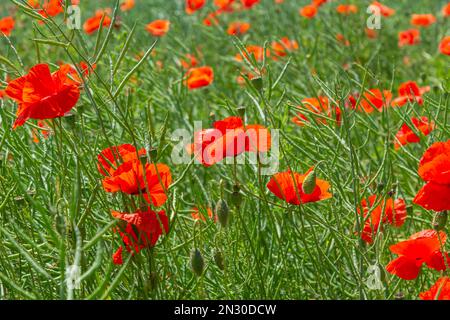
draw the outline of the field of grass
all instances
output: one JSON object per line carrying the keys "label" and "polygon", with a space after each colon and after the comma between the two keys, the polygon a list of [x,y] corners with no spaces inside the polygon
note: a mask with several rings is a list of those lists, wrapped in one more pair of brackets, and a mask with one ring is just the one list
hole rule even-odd
{"label": "field of grass", "polygon": [[[135,6],[127,11],[120,10],[122,1],[80,1],[81,29],[69,28],[69,1],[65,1],[60,13],[45,18],[25,0],[13,0],[0,3],[0,18],[11,16],[16,22],[9,35],[0,36],[0,252],[0,299],[416,299],[439,279],[446,279],[450,258],[442,268],[430,268],[424,256],[419,275],[408,281],[385,269],[397,256],[389,248],[423,229],[440,229],[438,250],[446,253],[444,221],[437,227],[436,219],[443,220],[450,205],[450,161],[449,50],[442,52],[441,40],[450,35],[450,17],[443,14],[446,0],[382,1],[396,12],[381,19],[380,30],[366,31],[372,0],[329,1],[319,6],[315,17],[305,18],[298,11],[311,3],[305,0],[259,0],[250,8],[244,8],[245,1],[234,0],[231,13],[223,9],[209,27],[203,20],[218,9],[212,0],[191,14],[187,14],[185,0],[135,0]],[[206,129],[231,116],[242,118],[244,124],[260,124],[271,131],[270,152],[243,152],[207,167],[192,157],[180,164],[173,156],[190,148],[175,134],[185,129],[192,144],[197,121]],[[53,73],[63,64],[71,64],[73,72],[68,77],[80,97],[64,116],[32,117],[12,130],[19,102],[7,94],[13,80],[28,74],[34,65],[47,64]],[[141,165],[165,164],[170,170],[171,182],[158,173],[135,192],[108,192],[106,183],[116,166],[128,162],[120,156],[109,159],[106,172],[98,167],[100,151],[125,144],[135,146],[129,156]],[[439,141],[445,145],[440,167],[445,194],[439,196],[444,210],[431,211],[412,201],[426,182],[418,173],[419,163],[426,150]],[[139,210],[148,214],[161,211],[150,234],[112,215],[112,211],[133,213]],[[211,66],[214,76],[206,85],[190,87],[187,78],[194,67]],[[111,18],[111,22],[87,35],[82,25],[100,9],[107,9],[102,21]],[[162,36],[154,36],[145,29],[155,19],[170,20],[170,29]],[[399,33],[409,29],[420,29],[420,40],[413,45],[399,46]],[[412,14],[433,14],[437,20],[429,26],[411,26]],[[414,142],[395,147],[402,125],[411,127]],[[229,35],[226,30],[233,21],[248,22],[251,28],[243,34]],[[28,98],[35,99],[48,83],[40,75]],[[304,175],[313,166],[316,177],[306,174],[308,183],[292,184],[294,174]],[[355,4],[357,13],[341,14],[335,9],[341,4]],[[424,90],[414,95],[411,82],[403,94],[397,90],[410,80]],[[146,193],[159,188],[159,201],[145,201]],[[262,159],[268,154],[275,169],[268,174]],[[277,188],[294,196],[292,202],[276,196]],[[412,118],[426,117],[425,129],[414,126]],[[179,64],[189,54],[196,58],[196,66]],[[385,209],[397,199],[404,199],[402,208]],[[379,210],[383,221],[371,224],[372,213]],[[385,215],[401,215],[401,221],[387,221]],[[374,89],[387,92],[373,101]],[[50,94],[28,108],[47,103]],[[71,99],[63,95],[56,104],[63,105]],[[305,98],[320,98],[315,108]],[[278,172],[287,172],[282,182],[276,179]],[[320,187],[328,182],[330,197]],[[442,288],[450,298],[450,282]],[[122,246],[122,261],[114,254]],[[198,216],[192,215],[194,208],[200,208]],[[274,47],[283,38],[290,41]],[[251,45],[260,47],[251,55]],[[367,205],[375,196],[374,205]]]}

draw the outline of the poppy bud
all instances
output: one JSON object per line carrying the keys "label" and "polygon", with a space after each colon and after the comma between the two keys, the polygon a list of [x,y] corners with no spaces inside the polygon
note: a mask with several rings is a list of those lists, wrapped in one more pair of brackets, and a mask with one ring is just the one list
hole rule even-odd
{"label": "poppy bud", "polygon": [[219,250],[217,250],[214,254],[214,259],[216,264],[220,270],[224,270],[225,268],[223,253]]}
{"label": "poppy bud", "polygon": [[229,208],[225,200],[221,199],[217,202],[215,209],[215,212],[221,225],[225,228],[227,226],[229,218]]}
{"label": "poppy bud", "polygon": [[245,116],[246,107],[244,106],[239,106],[237,109],[238,115],[242,118],[246,117]]}
{"label": "poppy bud", "polygon": [[191,267],[193,271],[197,276],[201,276],[203,272],[204,268],[204,260],[199,250],[198,249],[194,249],[191,254]]}
{"label": "poppy bud", "polygon": [[231,201],[236,208],[239,208],[242,202],[242,195],[240,192],[240,186],[237,184],[236,183],[233,187],[233,191],[231,197]]}
{"label": "poppy bud", "polygon": [[448,217],[448,215],[447,211],[443,211],[439,212],[436,212],[436,213],[433,219],[433,226],[434,230],[439,231],[444,229],[446,225]]}
{"label": "poppy bud", "polygon": [[[149,153],[150,159],[155,160],[157,159],[158,154],[158,150],[159,149],[151,147],[153,148],[150,148]],[[144,158],[146,157],[146,156],[145,154],[140,157]]]}
{"label": "poppy bud", "polygon": [[302,186],[303,193],[307,194],[311,194],[314,190],[316,187],[316,175],[315,170],[313,170],[307,174],[303,181]]}
{"label": "poppy bud", "polygon": [[261,91],[263,87],[263,82],[262,77],[256,77],[252,79],[251,82],[254,87],[257,91]]}

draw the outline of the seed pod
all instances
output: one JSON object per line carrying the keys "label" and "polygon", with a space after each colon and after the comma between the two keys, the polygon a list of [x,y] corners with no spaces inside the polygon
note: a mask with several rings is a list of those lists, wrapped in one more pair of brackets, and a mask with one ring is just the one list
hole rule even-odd
{"label": "seed pod", "polygon": [[315,170],[313,170],[307,174],[303,181],[302,186],[303,193],[307,194],[311,194],[314,190],[316,186],[316,175]]}
{"label": "seed pod", "polygon": [[256,77],[252,79],[251,82],[254,87],[257,91],[262,91],[263,87],[263,82],[262,77]]}
{"label": "seed pod", "polygon": [[446,225],[448,217],[448,215],[447,211],[442,211],[440,212],[436,212],[436,213],[433,219],[433,226],[434,230],[439,231],[440,231],[444,229]]}
{"label": "seed pod", "polygon": [[233,187],[233,191],[231,197],[231,201],[233,205],[237,208],[240,208],[240,206],[242,202],[242,195],[240,192],[240,186],[237,184],[236,183]]}
{"label": "seed pod", "polygon": [[225,228],[228,224],[229,218],[229,208],[226,201],[224,199],[220,199],[217,203],[215,208],[215,212],[221,225],[221,226]]}
{"label": "seed pod", "polygon": [[225,268],[224,258],[223,253],[219,250],[217,250],[214,254],[214,260],[216,264],[220,270],[224,270]]}
{"label": "seed pod", "polygon": [[194,249],[191,254],[191,267],[193,271],[197,276],[201,276],[203,272],[204,268],[204,260],[202,256],[200,251],[198,249]]}

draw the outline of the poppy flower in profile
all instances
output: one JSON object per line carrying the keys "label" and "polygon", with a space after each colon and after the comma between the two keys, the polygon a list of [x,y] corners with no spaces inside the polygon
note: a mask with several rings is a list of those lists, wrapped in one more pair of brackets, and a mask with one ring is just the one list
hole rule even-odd
{"label": "poppy flower in profile", "polygon": [[192,90],[202,88],[208,86],[213,82],[214,78],[214,73],[212,68],[208,66],[202,66],[204,67],[192,68],[187,72],[186,77],[186,84],[189,90]]}
{"label": "poppy flower in profile", "polygon": [[122,145],[110,147],[103,150],[99,153],[97,157],[98,161],[97,165],[99,173],[100,173],[104,176],[108,176],[112,175],[119,165],[119,164],[130,161],[139,159],[140,156],[144,156],[146,154],[146,150],[144,148],[137,150],[133,145],[129,144],[122,144]]}
{"label": "poppy flower in profile", "polygon": [[428,91],[429,91],[429,87],[420,88],[415,81],[408,81],[401,84],[398,89],[398,97],[392,100],[391,106],[396,107],[401,107],[409,102],[415,102],[422,106],[423,100],[422,95]]}
{"label": "poppy flower in profile", "polygon": [[358,11],[358,7],[355,5],[350,5],[342,4],[337,6],[336,11],[340,14],[345,15],[356,14]]}
{"label": "poppy flower in profile", "polygon": [[188,69],[194,68],[198,65],[198,61],[196,57],[195,56],[190,54],[186,54],[184,58],[181,58],[178,60],[180,65],[182,66],[182,68],[187,70]]}
{"label": "poppy flower in profile", "polygon": [[[246,51],[251,55],[253,55],[256,61],[259,62],[263,61],[264,57],[264,48],[260,46],[253,45],[250,45],[246,46]],[[248,60],[250,59],[245,52],[243,52],[235,55],[235,60],[239,62],[242,62],[244,58]],[[270,57],[270,52],[267,48],[265,52],[266,56],[266,57]]]}
{"label": "poppy flower in profile", "polygon": [[228,27],[227,32],[230,35],[242,35],[246,33],[250,28],[250,24],[251,23],[235,21],[237,22],[231,22]]}
{"label": "poppy flower in profile", "polygon": [[318,11],[316,6],[314,5],[307,5],[301,8],[300,7],[299,14],[303,17],[304,17],[308,19],[311,19],[315,17]]}
{"label": "poppy flower in profile", "polygon": [[267,184],[267,188],[277,197],[293,205],[297,205],[325,200],[331,198],[332,194],[328,190],[330,186],[329,182],[316,178],[314,189],[308,194],[305,193],[303,189],[303,183],[306,177],[315,167],[311,167],[305,174],[296,173],[289,170],[285,172],[275,173]]}
{"label": "poppy flower in profile", "polygon": [[60,69],[52,74],[47,64],[38,64],[30,69],[28,74],[12,81],[8,85],[5,91],[7,95],[18,103],[17,117],[13,125],[13,128],[23,125],[29,119],[49,119],[62,117],[76,105],[80,95],[80,91],[77,85],[72,82],[67,76],[67,73]]}
{"label": "poppy flower in profile", "polygon": [[446,276],[439,278],[433,286],[428,290],[419,294],[419,298],[422,300],[450,300],[450,278]]}
{"label": "poppy flower in profile", "polygon": [[[324,114],[328,117],[332,117],[334,113],[337,124],[340,125],[341,119],[341,109],[336,105],[331,106],[328,98],[324,96],[320,96],[317,98],[306,98],[302,100],[302,104],[308,111],[312,112],[312,115],[320,115]],[[292,122],[300,126],[304,126],[310,121],[304,113],[300,112],[296,116],[292,118]],[[326,124],[328,120],[320,116],[313,119],[319,123]]]}
{"label": "poppy flower in profile", "polygon": [[0,20],[0,33],[2,33],[7,36],[10,36],[12,30],[14,29],[15,21],[11,16],[8,16],[1,19]]}
{"label": "poppy flower in profile", "polygon": [[[117,219],[119,219],[126,224],[115,229],[120,235],[126,250],[132,254],[139,253],[141,249],[154,247],[161,236],[161,235],[169,233],[169,220],[164,211],[155,212],[148,208],[145,210],[138,210],[133,213],[123,213],[115,211],[112,211],[112,216]],[[113,262],[116,264],[122,264],[123,262],[122,256],[123,246],[120,246],[118,250],[113,255]]]}
{"label": "poppy flower in profile", "polygon": [[249,9],[251,8],[260,2],[260,0],[240,0],[241,2],[241,3],[245,9]]}
{"label": "poppy flower in profile", "polygon": [[205,5],[206,1],[207,0],[186,0],[186,5],[185,10],[187,14],[192,14],[196,11],[199,10]]}
{"label": "poppy flower in profile", "polygon": [[399,40],[398,43],[399,47],[417,45],[420,41],[420,31],[416,29],[411,29],[399,32],[398,36]]}
{"label": "poppy flower in profile", "polygon": [[110,26],[112,20],[111,19],[105,10],[97,10],[94,16],[91,17],[87,19],[83,25],[83,30],[89,35],[93,34],[96,31],[100,28],[100,25],[103,19],[102,27],[106,27]]}
{"label": "poppy flower in profile", "polygon": [[299,48],[298,43],[296,40],[291,40],[287,37],[283,37],[280,41],[276,42],[272,42],[271,46],[272,52],[273,52],[275,56],[283,57],[287,55],[289,51],[290,52],[296,50]]}
{"label": "poppy flower in profile", "polygon": [[161,37],[163,36],[169,31],[170,27],[170,21],[166,20],[156,20],[146,25],[146,30],[152,35],[156,37]]}
{"label": "poppy flower in profile", "polygon": [[114,193],[120,191],[127,194],[134,195],[138,195],[142,194],[146,201],[158,207],[162,205],[166,202],[167,198],[166,192],[172,181],[172,177],[168,166],[164,164],[148,164],[142,165],[141,160],[135,159],[123,163],[114,170],[111,175],[104,178],[102,182],[104,191]]}
{"label": "poppy flower in profile", "polygon": [[446,4],[442,9],[442,15],[445,17],[449,17],[450,15],[450,2]]}
{"label": "poppy flower in profile", "polygon": [[221,12],[232,12],[233,10],[233,5],[235,2],[235,0],[214,0],[214,4],[218,9]]}
{"label": "poppy flower in profile", "polygon": [[209,208],[207,208],[201,207],[200,209],[196,207],[195,206],[192,210],[191,215],[194,220],[199,221],[207,221],[207,218],[212,219],[215,221],[217,220],[217,217],[214,217],[213,211]]}
{"label": "poppy flower in profile", "polygon": [[358,98],[353,96],[349,96],[349,101],[352,109],[356,109],[356,107],[359,111],[363,111],[367,113],[371,113],[376,110],[381,112],[383,107],[388,107],[392,98],[392,94],[390,91],[386,90],[381,91],[380,89],[371,89],[366,91],[360,99],[358,105]]}
{"label": "poppy flower in profile", "polygon": [[411,24],[415,26],[423,27],[427,27],[435,23],[436,21],[436,17],[432,14],[413,14],[411,18]]}
{"label": "poppy flower in profile", "polygon": [[428,210],[441,211],[450,210],[450,139],[446,142],[439,142],[435,143],[429,148],[425,152],[420,161],[418,171],[421,178],[427,182],[418,192],[413,201],[414,203],[419,205]]}
{"label": "poppy flower in profile", "polygon": [[446,55],[450,55],[450,36],[445,36],[440,43],[439,47],[439,51],[443,54]]}
{"label": "poppy flower in profile", "polygon": [[[442,271],[446,269],[444,258],[440,250],[442,242],[443,245],[446,241],[446,235],[443,231],[437,232],[433,230],[424,230],[412,235],[409,239],[390,246],[390,251],[398,256],[397,258],[393,260],[386,266],[386,270],[390,273],[395,275],[405,280],[412,280],[417,278],[423,264],[425,264],[430,268],[438,271]],[[450,262],[450,260],[447,254],[445,254],[448,261]]]}
{"label": "poppy flower in profile", "polygon": [[376,195],[372,195],[366,200],[365,198],[361,202],[361,207],[364,209],[362,213],[358,207],[358,213],[363,215],[365,220],[363,229],[361,235],[362,240],[369,244],[373,243],[373,238],[378,232],[383,230],[383,224],[389,224],[400,228],[405,222],[407,215],[406,205],[403,199],[395,199],[390,198],[381,200]]}
{"label": "poppy flower in profile", "polygon": [[[416,143],[420,142],[420,137],[405,123],[397,133],[395,137],[395,141],[394,146],[396,150],[405,145],[412,143]],[[420,119],[413,117],[410,119],[414,126],[416,131],[419,131],[422,135],[426,136],[430,134],[434,129],[434,122],[432,121],[430,122],[427,117],[421,117]]]}
{"label": "poppy flower in profile", "polygon": [[135,0],[123,0],[123,1],[120,6],[121,11],[124,12],[129,11],[135,7]]}
{"label": "poppy flower in profile", "polygon": [[389,17],[395,14],[395,10],[385,5],[384,5],[377,1],[375,1],[369,6],[369,10],[373,13],[371,14],[378,14],[378,13],[385,17]]}

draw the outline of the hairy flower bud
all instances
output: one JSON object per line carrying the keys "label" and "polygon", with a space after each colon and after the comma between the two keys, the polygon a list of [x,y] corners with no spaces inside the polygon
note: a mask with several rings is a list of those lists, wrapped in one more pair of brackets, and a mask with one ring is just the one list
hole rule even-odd
{"label": "hairy flower bud", "polygon": [[226,201],[224,199],[220,199],[217,203],[215,208],[215,212],[222,227],[226,227],[228,225],[229,217],[229,208]]}
{"label": "hairy flower bud", "polygon": [[448,215],[447,211],[443,211],[439,212],[436,212],[436,213],[433,219],[433,226],[434,230],[439,231],[444,229],[446,225],[448,217]]}
{"label": "hairy flower bud", "polygon": [[202,255],[200,251],[197,248],[193,250],[191,254],[191,267],[193,271],[197,276],[201,276],[203,272],[204,268],[204,260]]}
{"label": "hairy flower bud", "polygon": [[311,170],[313,171],[309,172],[303,181],[302,186],[303,193],[307,194],[311,194],[314,190],[316,186],[316,175],[315,170]]}
{"label": "hairy flower bud", "polygon": [[220,270],[224,270],[225,269],[225,265],[223,253],[219,250],[217,250],[214,254],[214,260],[216,264]]}

